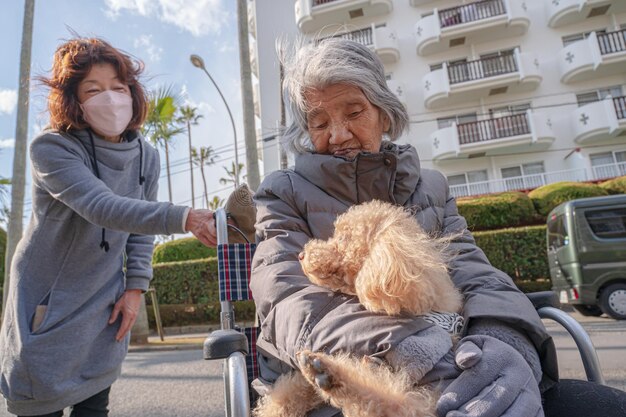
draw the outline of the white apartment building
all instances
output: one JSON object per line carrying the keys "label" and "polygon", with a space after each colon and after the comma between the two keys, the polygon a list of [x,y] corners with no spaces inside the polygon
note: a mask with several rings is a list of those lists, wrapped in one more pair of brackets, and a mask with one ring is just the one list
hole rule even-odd
{"label": "white apartment building", "polygon": [[257,135],[261,144],[264,174],[280,168],[277,133],[281,118],[280,71],[274,42],[279,38],[343,36],[370,46],[384,62],[389,85],[405,105],[410,116],[410,130],[398,141],[416,146],[424,167],[438,169],[448,177],[452,193],[457,196],[474,195],[508,190],[529,189],[551,182],[597,180],[626,174],[626,0],[309,0],[256,0],[249,3],[249,16]]}

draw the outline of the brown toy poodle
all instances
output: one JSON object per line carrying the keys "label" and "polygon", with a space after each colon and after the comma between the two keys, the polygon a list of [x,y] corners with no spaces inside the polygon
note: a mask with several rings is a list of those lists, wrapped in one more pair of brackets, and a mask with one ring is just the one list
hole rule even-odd
{"label": "brown toy poodle", "polygon": [[[336,219],[334,235],[326,241],[310,240],[299,257],[304,273],[314,284],[347,294],[356,295],[361,304],[368,310],[393,315],[423,315],[433,311],[454,313],[461,309],[462,297],[450,279],[446,265],[446,247],[451,238],[438,238],[428,235],[418,224],[412,214],[404,208],[379,201],[372,201],[351,208]],[[269,394],[260,399],[254,411],[255,417],[304,417],[310,411],[325,402],[341,409],[345,417],[420,417],[435,416],[436,393],[424,387],[416,387],[404,371],[395,371],[368,358],[357,359],[347,354],[330,355],[320,352],[301,351],[297,356],[301,370],[280,377]]]}

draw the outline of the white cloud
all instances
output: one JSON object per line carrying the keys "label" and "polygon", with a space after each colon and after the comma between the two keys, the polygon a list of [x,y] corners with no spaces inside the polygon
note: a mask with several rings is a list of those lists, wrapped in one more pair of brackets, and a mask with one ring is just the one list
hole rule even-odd
{"label": "white cloud", "polygon": [[222,5],[222,0],[104,0],[107,7],[106,12],[109,17],[116,18],[123,11],[129,11],[147,17],[155,17],[164,22],[169,23],[189,32],[195,36],[201,36],[210,33],[218,33],[227,20],[228,16]]}
{"label": "white cloud", "polygon": [[134,48],[141,48],[143,52],[147,53],[151,61],[154,62],[160,61],[164,49],[153,44],[152,39],[152,35],[142,35],[135,39],[134,44]]}
{"label": "white cloud", "polygon": [[13,148],[15,145],[15,139],[13,138],[10,138],[6,139],[0,139],[0,149],[11,148]]}
{"label": "white cloud", "polygon": [[4,113],[11,114],[14,110],[17,104],[18,95],[16,90],[0,90],[0,114]]}

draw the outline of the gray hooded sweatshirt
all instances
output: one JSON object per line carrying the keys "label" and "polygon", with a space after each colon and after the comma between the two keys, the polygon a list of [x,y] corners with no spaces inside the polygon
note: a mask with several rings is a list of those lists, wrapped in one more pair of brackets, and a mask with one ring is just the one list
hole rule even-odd
{"label": "gray hooded sweatshirt", "polygon": [[[32,178],[32,217],[12,261],[10,286],[0,337],[0,390],[6,398],[9,412],[21,415],[47,414],[77,403],[110,386],[120,374],[121,364],[127,352],[129,335],[121,343],[115,340],[122,316],[112,325],[107,324],[114,305],[126,289],[147,290],[152,274],[151,261],[154,234],[182,233],[185,207],[155,202],[160,170],[158,152],[134,131],[127,135],[127,142],[111,143],[93,135],[93,147],[87,131],[74,131],[69,134],[48,131],[36,138],[30,148]],[[37,305],[48,305],[43,320],[36,330],[31,330]],[[109,251],[101,249],[104,228]]]}

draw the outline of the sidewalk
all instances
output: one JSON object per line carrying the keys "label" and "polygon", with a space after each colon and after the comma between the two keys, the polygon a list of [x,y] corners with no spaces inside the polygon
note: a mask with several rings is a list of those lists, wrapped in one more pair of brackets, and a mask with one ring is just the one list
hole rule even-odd
{"label": "sidewalk", "polygon": [[162,340],[157,333],[149,335],[147,344],[131,344],[129,347],[129,352],[141,352],[161,350],[161,351],[174,350],[198,350],[202,349],[203,343],[210,331],[218,329],[220,325],[193,326],[169,327],[164,328],[164,340]]}

